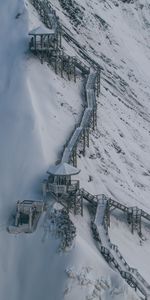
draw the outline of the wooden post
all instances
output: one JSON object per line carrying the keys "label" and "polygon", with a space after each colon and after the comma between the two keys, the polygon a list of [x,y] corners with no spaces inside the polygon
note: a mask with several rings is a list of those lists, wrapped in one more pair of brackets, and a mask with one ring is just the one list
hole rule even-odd
{"label": "wooden post", "polygon": [[94,108],[92,113],[93,115],[93,126],[92,126],[94,131],[95,127],[95,113]]}
{"label": "wooden post", "polygon": [[134,232],[134,215],[133,208],[132,208],[131,221],[131,231],[133,235]]}
{"label": "wooden post", "polygon": [[75,159],[74,166],[77,167],[77,147],[75,147]]}
{"label": "wooden post", "polygon": [[46,21],[46,14],[44,8],[43,10],[43,22],[45,25]]}
{"label": "wooden post", "polygon": [[110,207],[108,203],[107,207],[108,205],[107,210],[107,221],[108,223],[107,222],[109,228],[110,226]]}
{"label": "wooden post", "polygon": [[32,227],[32,219],[33,213],[32,212],[32,208],[30,208],[29,215],[29,227],[30,231]]}
{"label": "wooden post", "polygon": [[67,212],[69,215],[70,204],[70,200],[71,199],[67,198]]}
{"label": "wooden post", "polygon": [[57,75],[57,56],[55,56],[55,72]]}
{"label": "wooden post", "polygon": [[128,208],[127,215],[127,221],[129,225],[131,224],[132,220],[132,208]]}
{"label": "wooden post", "polygon": [[94,110],[94,122],[95,122],[94,126],[97,127],[97,107],[95,105]]}
{"label": "wooden post", "polygon": [[141,238],[142,234],[141,221],[141,216],[140,215],[139,226],[139,235]]}
{"label": "wooden post", "polygon": [[83,156],[85,156],[85,147],[86,141],[85,138],[86,140],[85,133],[85,129],[83,129]]}
{"label": "wooden post", "polygon": [[17,205],[16,213],[15,222],[15,226],[18,226],[18,224],[20,213],[20,203],[18,200]]}
{"label": "wooden post", "polygon": [[96,77],[97,81],[97,98],[99,96],[100,92],[100,76],[101,72],[100,67],[97,71],[97,79]]}
{"label": "wooden post", "polygon": [[76,167],[77,167],[77,147],[74,147],[73,154],[72,153],[73,166]]}
{"label": "wooden post", "polygon": [[47,42],[48,40],[48,45],[47,45],[49,49],[50,45],[50,35],[48,35],[48,39]]}
{"label": "wooden post", "polygon": [[75,165],[75,155],[73,150],[72,157],[72,163],[74,167]]}
{"label": "wooden post", "polygon": [[86,129],[87,133],[87,146],[89,149],[89,127]]}
{"label": "wooden post", "polygon": [[68,55],[68,64],[67,69],[68,79],[70,82],[70,57]]}
{"label": "wooden post", "polygon": [[137,221],[138,229],[138,233],[140,237],[142,236],[141,223],[141,209],[138,209],[137,212]]}
{"label": "wooden post", "polygon": [[60,39],[59,37],[59,47],[62,48],[62,31],[60,27],[59,35]]}
{"label": "wooden post", "polygon": [[73,60],[73,64],[74,78],[74,82],[76,82],[76,70],[75,61],[75,57]]}
{"label": "wooden post", "polygon": [[43,35],[41,35],[41,46],[40,44],[41,48],[41,62],[43,65],[43,53],[44,55],[43,48]]}
{"label": "wooden post", "polygon": [[59,47],[59,34],[57,30],[56,40],[57,50]]}
{"label": "wooden post", "polygon": [[76,197],[76,193],[74,196],[74,213],[76,216],[77,212],[77,208]]}
{"label": "wooden post", "polygon": [[35,53],[37,49],[36,44],[36,34],[34,37],[35,49]]}
{"label": "wooden post", "polygon": [[83,194],[81,192],[81,216],[83,216]]}
{"label": "wooden post", "polygon": [[61,76],[63,79],[63,53],[61,56],[61,62],[60,60],[61,68],[60,67],[61,70]]}

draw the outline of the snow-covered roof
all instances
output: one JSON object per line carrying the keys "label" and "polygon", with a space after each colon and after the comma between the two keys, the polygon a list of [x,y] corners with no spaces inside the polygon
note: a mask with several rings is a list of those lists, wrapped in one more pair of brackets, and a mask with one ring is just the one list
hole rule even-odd
{"label": "snow-covered roof", "polygon": [[47,172],[47,173],[58,176],[64,176],[75,175],[79,173],[80,171],[79,169],[74,167],[67,163],[61,163],[57,165],[50,166]]}
{"label": "snow-covered roof", "polygon": [[50,35],[55,33],[55,30],[53,29],[49,29],[43,26],[40,26],[36,28],[29,32],[29,35]]}

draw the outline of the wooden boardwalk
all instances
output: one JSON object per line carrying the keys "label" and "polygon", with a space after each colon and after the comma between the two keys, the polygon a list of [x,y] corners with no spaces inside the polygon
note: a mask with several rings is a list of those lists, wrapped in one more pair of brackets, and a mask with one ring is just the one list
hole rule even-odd
{"label": "wooden boardwalk", "polygon": [[[62,155],[62,162],[72,163],[75,166],[77,166],[77,153],[78,145],[82,143],[82,154],[85,155],[85,150],[86,146],[89,147],[89,136],[90,128],[95,129],[97,125],[97,110],[96,95],[99,96],[100,90],[100,66],[92,70],[82,61],[76,57],[71,57],[67,55],[58,47],[55,50],[55,45],[53,51],[48,49],[43,48],[43,55],[42,60],[55,60],[55,69],[56,73],[61,68],[61,76],[64,70],[68,75],[69,80],[71,76],[71,68],[73,71],[74,80],[76,78],[75,69],[78,68],[86,78],[85,93],[85,97],[86,103],[79,125],[74,130],[68,141],[65,145]],[[37,10],[40,15],[43,22],[49,29],[58,28],[62,32],[61,26],[60,26],[58,17],[56,19],[56,14],[49,2],[50,1],[31,0],[31,2]],[[49,23],[47,20],[49,17]],[[56,57],[56,51],[58,56]],[[51,19],[54,20],[52,23]]]}
{"label": "wooden boardwalk", "polygon": [[111,243],[108,232],[107,220],[106,216],[107,212],[107,208],[109,204],[107,199],[102,195],[101,199],[99,199],[97,205],[97,209],[95,217],[94,222],[92,225],[93,234],[99,244],[100,252],[111,267],[115,267],[119,272],[124,279],[126,280],[129,285],[139,291],[145,298],[145,300],[149,300],[150,298],[150,286],[137,270],[129,266],[125,259],[124,259],[117,246]]}
{"label": "wooden boardwalk", "polygon": [[[100,93],[100,72],[102,68],[88,55],[82,47],[72,36],[66,27],[60,24],[59,20],[52,6],[48,0],[30,0],[33,5],[37,10],[43,22],[48,28],[53,29],[57,32],[57,42],[53,49],[43,49],[43,55],[42,59],[54,63],[56,74],[59,69],[62,77],[65,71],[68,75],[69,81],[72,73],[76,82],[76,75],[75,70],[77,67],[86,78],[85,94],[86,96],[86,105],[78,125],[74,130],[65,146],[61,158],[62,162],[72,162],[74,166],[77,166],[77,151],[78,145],[82,143],[83,149],[82,153],[85,155],[85,147],[89,145],[89,128],[95,129],[97,122],[97,107],[96,98]],[[144,211],[136,207],[128,207],[116,201],[106,197],[103,195],[92,195],[84,189],[80,189],[78,192],[78,198],[86,199],[95,210],[97,210],[94,223],[92,225],[93,235],[100,245],[100,251],[108,263],[116,268],[131,287],[139,290],[145,298],[145,300],[150,300],[150,287],[149,285],[136,269],[131,268],[127,263],[121,254],[117,246],[111,243],[108,233],[108,226],[110,223],[110,217],[111,209],[118,209],[127,214],[127,220],[132,226],[132,233],[138,226],[138,233],[141,234],[141,218],[150,221],[150,215]],[[61,47],[61,36],[67,40],[70,44],[75,46],[78,53],[84,60],[84,63],[77,58],[65,54]],[[90,71],[88,64],[93,66]],[[60,36],[58,43],[58,35]]]}

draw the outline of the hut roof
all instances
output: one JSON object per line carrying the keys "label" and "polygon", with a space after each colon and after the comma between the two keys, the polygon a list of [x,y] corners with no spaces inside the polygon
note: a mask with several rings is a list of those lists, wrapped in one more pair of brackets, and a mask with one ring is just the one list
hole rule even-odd
{"label": "hut roof", "polygon": [[43,26],[40,26],[36,28],[29,32],[29,35],[50,35],[55,34],[55,30],[53,29],[49,29]]}
{"label": "hut roof", "polygon": [[50,166],[47,172],[49,174],[51,174],[57,176],[64,176],[75,175],[79,173],[80,171],[79,169],[72,166],[67,163],[61,163],[57,165]]}

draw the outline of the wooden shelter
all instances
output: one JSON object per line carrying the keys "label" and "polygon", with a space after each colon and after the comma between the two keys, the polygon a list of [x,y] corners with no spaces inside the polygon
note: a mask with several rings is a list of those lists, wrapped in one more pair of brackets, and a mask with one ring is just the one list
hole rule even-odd
{"label": "wooden shelter", "polygon": [[51,166],[47,172],[49,175],[47,180],[44,180],[43,185],[43,196],[45,200],[46,198],[47,193],[53,194],[56,197],[57,201],[61,202],[68,210],[68,211],[73,208],[75,214],[79,211],[80,211],[82,215],[83,210],[82,207],[83,207],[82,198],[80,194],[79,193],[79,180],[72,180],[72,176],[77,175],[80,171],[80,170],[69,164],[65,162],[61,162],[61,163],[57,165]]}
{"label": "wooden shelter", "polygon": [[19,200],[17,203],[15,216],[13,216],[12,220],[12,224],[8,227],[8,231],[11,233],[22,233],[20,232],[28,233],[32,233],[36,228],[38,222],[41,215],[44,210],[44,203],[43,201],[25,200],[21,202]]}
{"label": "wooden shelter", "polygon": [[61,163],[58,165],[50,166],[49,170],[46,172],[49,174],[48,178],[43,184],[43,193],[45,197],[47,192],[53,193],[58,196],[68,193],[77,191],[79,188],[79,181],[77,180],[73,180],[70,178],[74,175],[78,174],[80,171],[80,170],[66,163]]}
{"label": "wooden shelter", "polygon": [[36,28],[29,32],[29,36],[31,37],[29,45],[29,49],[35,54],[40,56],[41,60],[42,63],[44,58],[49,56],[51,51],[58,51],[59,48],[61,48],[61,41],[60,32],[55,27],[51,29],[47,28],[43,26],[40,26]]}

